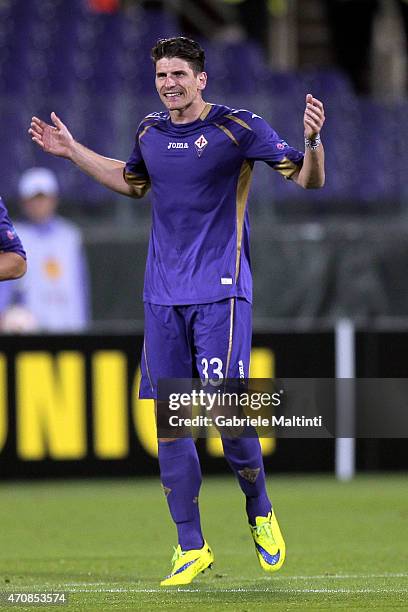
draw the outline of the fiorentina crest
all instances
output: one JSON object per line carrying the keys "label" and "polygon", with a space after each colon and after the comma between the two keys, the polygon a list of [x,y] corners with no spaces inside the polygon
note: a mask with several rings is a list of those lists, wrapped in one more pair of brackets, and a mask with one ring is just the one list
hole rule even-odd
{"label": "fiorentina crest", "polygon": [[206,139],[203,134],[199,136],[199,137],[194,143],[198,157],[202,157],[201,156],[204,150],[208,143]]}

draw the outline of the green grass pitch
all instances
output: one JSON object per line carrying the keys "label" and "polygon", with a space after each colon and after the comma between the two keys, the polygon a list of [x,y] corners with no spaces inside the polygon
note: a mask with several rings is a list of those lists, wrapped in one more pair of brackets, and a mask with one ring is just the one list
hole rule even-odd
{"label": "green grass pitch", "polygon": [[352,483],[337,483],[332,476],[269,476],[268,486],[287,544],[287,560],[282,570],[275,575],[264,574],[259,567],[244,515],[243,497],[232,477],[205,477],[201,497],[201,513],[206,537],[214,550],[216,561],[212,571],[208,571],[187,587],[176,589],[159,589],[159,579],[168,573],[176,532],[168,517],[165,499],[156,480],[125,480],[0,484],[0,592],[69,592],[69,604],[59,607],[13,606],[7,609],[46,610],[192,610],[196,611],[309,610],[385,610],[408,609],[408,480],[406,474],[358,476]]}

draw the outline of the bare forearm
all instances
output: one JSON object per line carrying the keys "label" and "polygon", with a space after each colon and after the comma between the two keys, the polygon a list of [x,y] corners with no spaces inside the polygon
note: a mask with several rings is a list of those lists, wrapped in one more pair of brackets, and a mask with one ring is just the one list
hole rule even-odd
{"label": "bare forearm", "polygon": [[0,281],[9,280],[13,280],[19,278],[25,274],[26,270],[26,263],[25,259],[16,253],[10,252],[5,253],[0,251]]}
{"label": "bare forearm", "polygon": [[74,141],[71,152],[70,159],[74,164],[84,172],[105,186],[114,191],[131,197],[135,195],[133,188],[124,181],[123,172],[125,166],[125,162],[105,157],[89,149],[78,142]]}
{"label": "bare forearm", "polygon": [[315,189],[323,187],[325,182],[324,149],[319,136],[325,121],[324,104],[318,99],[313,97],[311,93],[306,94],[306,105],[303,120],[304,126],[305,148],[305,153],[302,167],[298,173],[292,177],[300,186],[306,189]]}
{"label": "bare forearm", "polygon": [[322,143],[315,149],[313,149],[306,147],[303,165],[297,177],[296,182],[302,187],[306,189],[314,189],[323,187],[325,180],[325,157],[323,145]]}

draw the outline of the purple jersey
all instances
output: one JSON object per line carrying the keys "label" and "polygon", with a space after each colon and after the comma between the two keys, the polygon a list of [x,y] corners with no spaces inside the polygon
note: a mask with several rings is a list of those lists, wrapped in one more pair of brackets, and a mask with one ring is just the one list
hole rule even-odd
{"label": "purple jersey", "polygon": [[8,215],[6,207],[1,197],[0,198],[0,252],[14,252],[26,259],[26,255],[19,237],[18,236]]}
{"label": "purple jersey", "polygon": [[303,154],[289,146],[261,117],[246,110],[233,110],[225,106],[207,104],[199,119],[189,124],[173,124],[167,112],[149,114],[141,123],[137,131],[134,150],[125,167],[124,176],[128,183],[146,189],[152,187],[152,227],[145,276],[144,301],[160,305],[182,305],[210,303],[233,297],[241,297],[252,302],[252,277],[250,267],[249,238],[249,224],[247,201],[253,166],[256,160],[264,161],[289,179],[302,165]]}

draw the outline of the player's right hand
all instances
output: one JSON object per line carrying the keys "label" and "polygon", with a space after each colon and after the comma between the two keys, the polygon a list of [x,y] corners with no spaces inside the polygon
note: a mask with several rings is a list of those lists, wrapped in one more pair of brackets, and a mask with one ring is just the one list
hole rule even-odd
{"label": "player's right hand", "polygon": [[70,158],[72,153],[74,142],[74,138],[67,128],[54,112],[51,112],[51,120],[54,125],[50,125],[36,117],[32,117],[31,124],[28,132],[31,136],[32,140],[46,152],[62,157]]}

